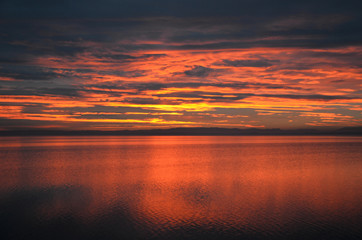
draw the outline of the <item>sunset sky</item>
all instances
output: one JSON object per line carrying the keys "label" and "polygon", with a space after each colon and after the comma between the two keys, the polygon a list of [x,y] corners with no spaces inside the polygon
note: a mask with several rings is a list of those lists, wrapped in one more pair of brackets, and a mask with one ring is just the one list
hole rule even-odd
{"label": "sunset sky", "polygon": [[0,0],[0,130],[36,129],[101,130],[142,129],[180,127],[275,128],[281,129],[362,126],[362,1],[313,1],[251,0],[245,1],[219,0],[118,0],[44,1]]}

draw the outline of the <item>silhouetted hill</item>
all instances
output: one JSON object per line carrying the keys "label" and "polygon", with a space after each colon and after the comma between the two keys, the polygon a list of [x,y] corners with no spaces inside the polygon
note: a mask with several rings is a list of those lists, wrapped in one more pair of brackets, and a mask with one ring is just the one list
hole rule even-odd
{"label": "silhouetted hill", "polygon": [[227,128],[180,128],[162,129],[140,130],[131,130],[109,131],[97,131],[93,130],[85,131],[69,131],[47,130],[28,130],[6,131],[1,131],[0,136],[93,136],[158,136],[173,136],[171,135],[180,136],[221,136],[225,135],[229,136],[233,136],[274,135],[347,135],[351,135],[362,136],[362,127],[346,127],[341,129],[333,130],[301,129],[288,130],[276,129],[263,129],[251,128],[247,129]]}

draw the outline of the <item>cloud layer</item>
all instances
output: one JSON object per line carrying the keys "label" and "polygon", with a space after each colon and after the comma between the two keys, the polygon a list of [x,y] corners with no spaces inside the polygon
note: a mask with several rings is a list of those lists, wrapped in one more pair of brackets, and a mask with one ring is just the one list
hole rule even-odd
{"label": "cloud layer", "polygon": [[57,3],[46,1],[34,1],[30,3],[23,1],[2,1],[0,7],[0,121],[0,129],[39,128],[74,129],[98,129],[105,130],[194,126],[283,128],[362,126],[362,92],[362,19],[359,13],[362,6],[360,1],[305,1],[297,3],[292,1],[229,1],[156,1],[102,1],[64,1]]}

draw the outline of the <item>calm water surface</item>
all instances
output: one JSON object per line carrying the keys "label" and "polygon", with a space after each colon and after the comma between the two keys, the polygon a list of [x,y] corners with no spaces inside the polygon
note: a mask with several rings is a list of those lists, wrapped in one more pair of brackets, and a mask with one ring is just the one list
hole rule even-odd
{"label": "calm water surface", "polygon": [[112,239],[310,239],[362,239],[362,137],[163,137],[14,137],[0,138],[0,239]]}

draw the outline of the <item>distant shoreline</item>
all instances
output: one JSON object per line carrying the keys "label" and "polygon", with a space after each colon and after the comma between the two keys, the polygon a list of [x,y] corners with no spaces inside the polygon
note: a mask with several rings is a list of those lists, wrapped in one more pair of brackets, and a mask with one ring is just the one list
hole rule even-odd
{"label": "distant shoreline", "polygon": [[304,129],[283,130],[281,129],[260,129],[252,128],[248,129],[228,128],[179,128],[161,129],[139,130],[127,130],[109,131],[87,130],[82,131],[78,130],[71,131],[67,130],[28,130],[0,131],[0,136],[362,136],[362,127],[345,127],[340,129],[330,130]]}

